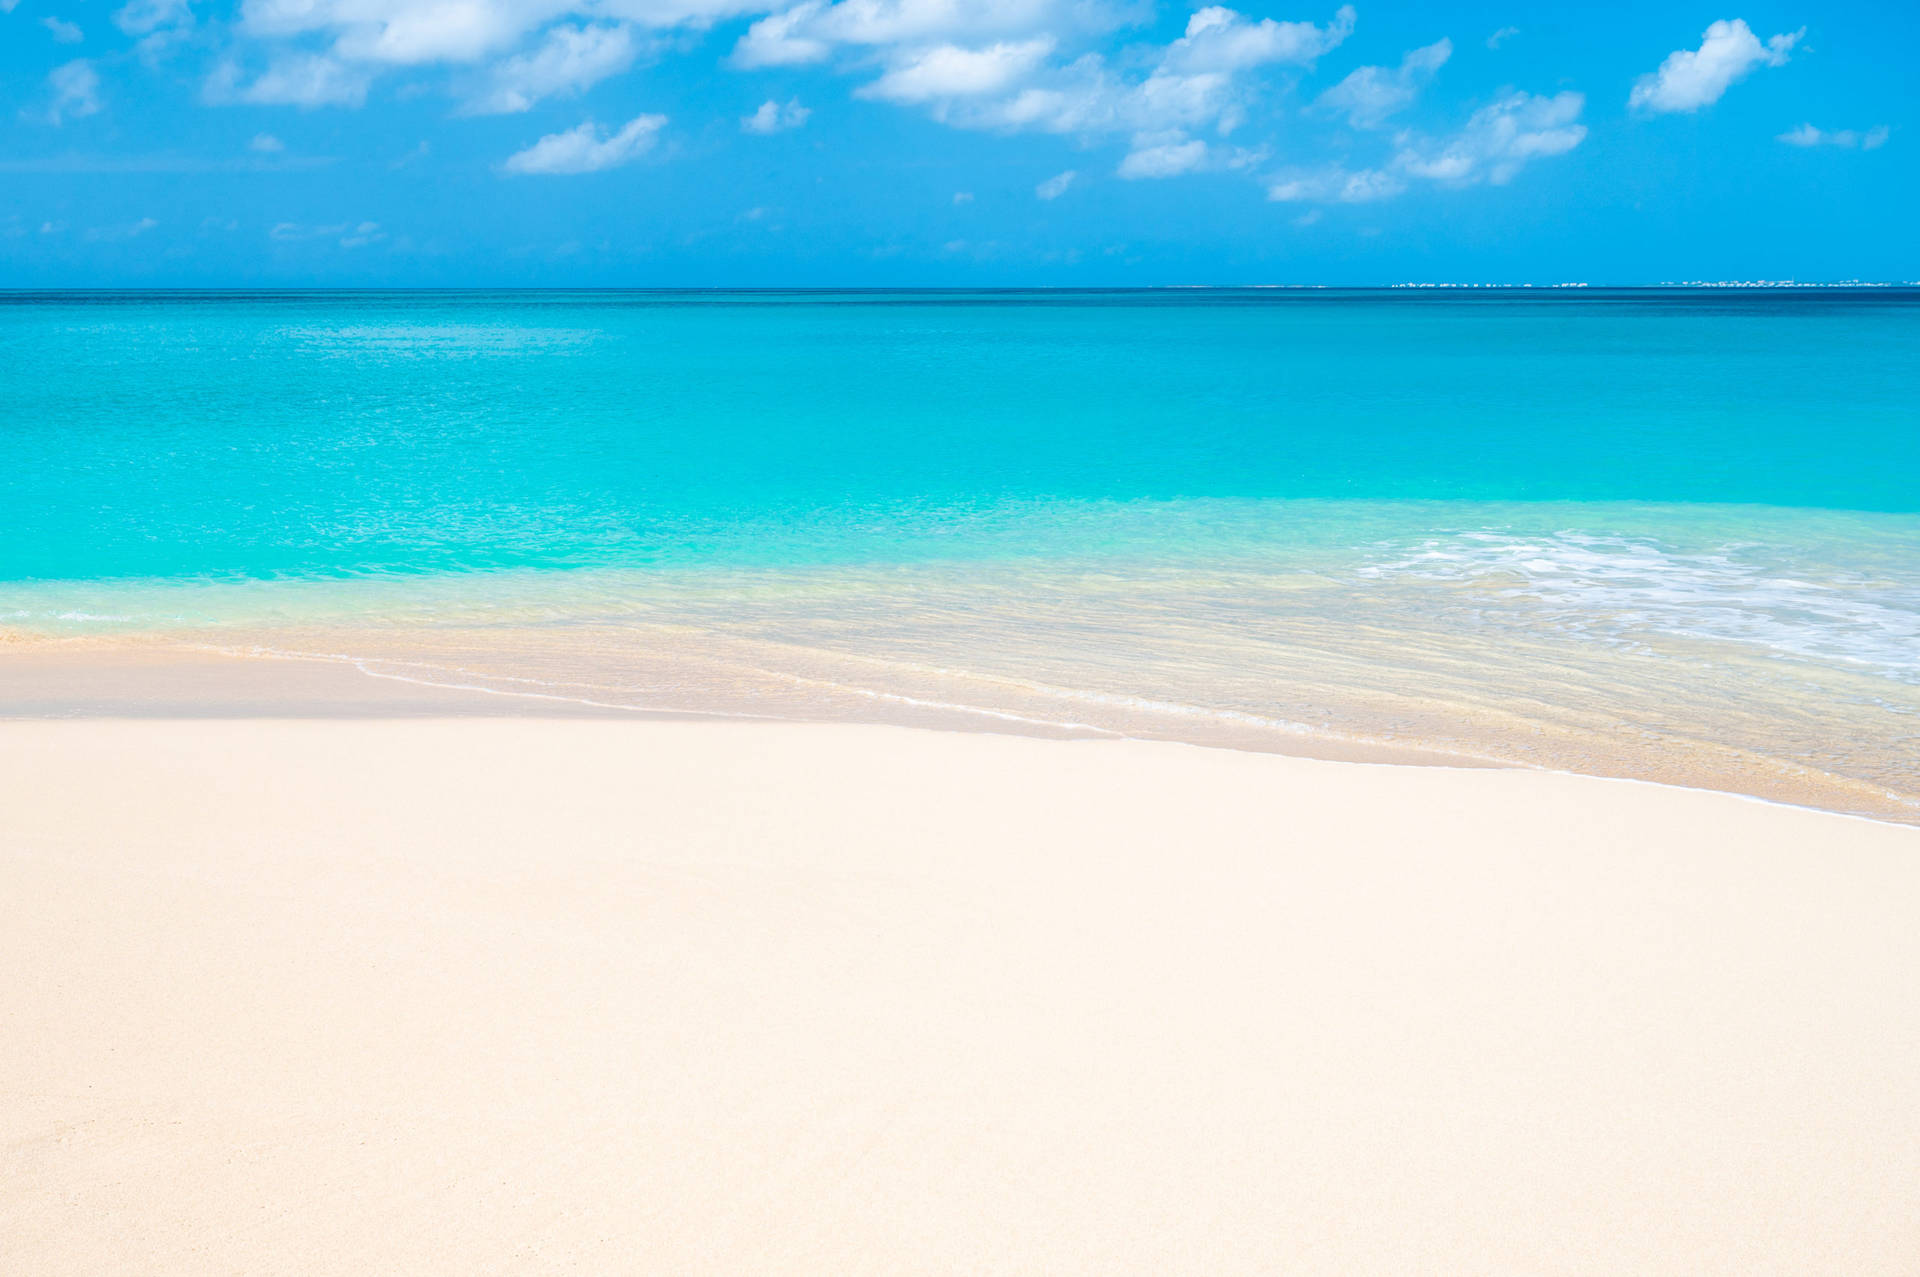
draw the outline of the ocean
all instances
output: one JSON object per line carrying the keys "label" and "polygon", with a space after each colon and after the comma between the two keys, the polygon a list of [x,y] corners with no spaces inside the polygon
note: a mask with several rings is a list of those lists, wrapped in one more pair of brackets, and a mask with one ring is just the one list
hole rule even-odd
{"label": "ocean", "polygon": [[376,676],[483,688],[518,700],[798,719],[867,719],[1070,735],[1137,735],[1298,752],[1402,750],[1706,786],[1909,821],[1920,812],[1920,291],[1806,290],[1181,290],[1094,292],[0,293],[0,624],[16,642],[137,642],[351,663]]}

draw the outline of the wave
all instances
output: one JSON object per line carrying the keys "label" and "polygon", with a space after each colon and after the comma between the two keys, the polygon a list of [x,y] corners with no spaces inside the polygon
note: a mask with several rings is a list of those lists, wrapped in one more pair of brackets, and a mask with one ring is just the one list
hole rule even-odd
{"label": "wave", "polygon": [[1744,645],[1811,662],[1847,664],[1904,683],[1920,684],[1920,562],[1901,570],[1891,562],[1874,571],[1796,561],[1775,547],[1749,543],[1697,551],[1680,551],[1651,539],[1569,531],[1544,536],[1475,531],[1376,548],[1375,560],[1357,569],[1355,576],[1371,582],[1418,581],[1473,587],[1524,615],[1528,624],[1597,636],[1611,642],[1641,646],[1654,636]]}

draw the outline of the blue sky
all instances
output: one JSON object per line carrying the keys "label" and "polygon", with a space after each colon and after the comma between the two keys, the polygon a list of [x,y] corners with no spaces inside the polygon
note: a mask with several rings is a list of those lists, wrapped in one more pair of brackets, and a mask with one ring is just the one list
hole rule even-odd
{"label": "blue sky", "polygon": [[1915,120],[1920,4],[1546,6],[1520,2],[1193,7],[1137,0],[467,0],[0,0],[0,285],[987,285],[1647,281],[1702,278],[1920,278]]}

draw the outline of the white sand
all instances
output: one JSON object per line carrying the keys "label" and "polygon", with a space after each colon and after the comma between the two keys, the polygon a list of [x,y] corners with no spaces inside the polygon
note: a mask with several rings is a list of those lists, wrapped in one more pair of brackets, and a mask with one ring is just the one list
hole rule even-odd
{"label": "white sand", "polygon": [[0,1273],[490,1273],[1912,1273],[1920,1270],[1920,832],[1690,791],[1533,773],[1366,766],[1138,743],[1069,743],[884,728],[492,719],[292,721],[0,722]]}

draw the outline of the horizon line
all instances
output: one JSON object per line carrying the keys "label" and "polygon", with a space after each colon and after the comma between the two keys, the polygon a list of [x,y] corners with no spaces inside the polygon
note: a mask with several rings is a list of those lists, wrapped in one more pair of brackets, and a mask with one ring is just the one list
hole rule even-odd
{"label": "horizon line", "polygon": [[411,284],[0,285],[0,296],[97,293],[531,293],[888,294],[921,293],[1101,294],[1168,292],[1378,292],[1443,291],[1557,293],[1647,291],[1682,292],[1920,291],[1920,279],[1804,281],[1784,280],[1667,281],[1636,283],[1592,283],[1584,281],[1497,283],[1444,281],[1410,281],[1387,284],[1292,284],[1268,283],[1200,284],[1030,285],[999,284],[767,285]]}

